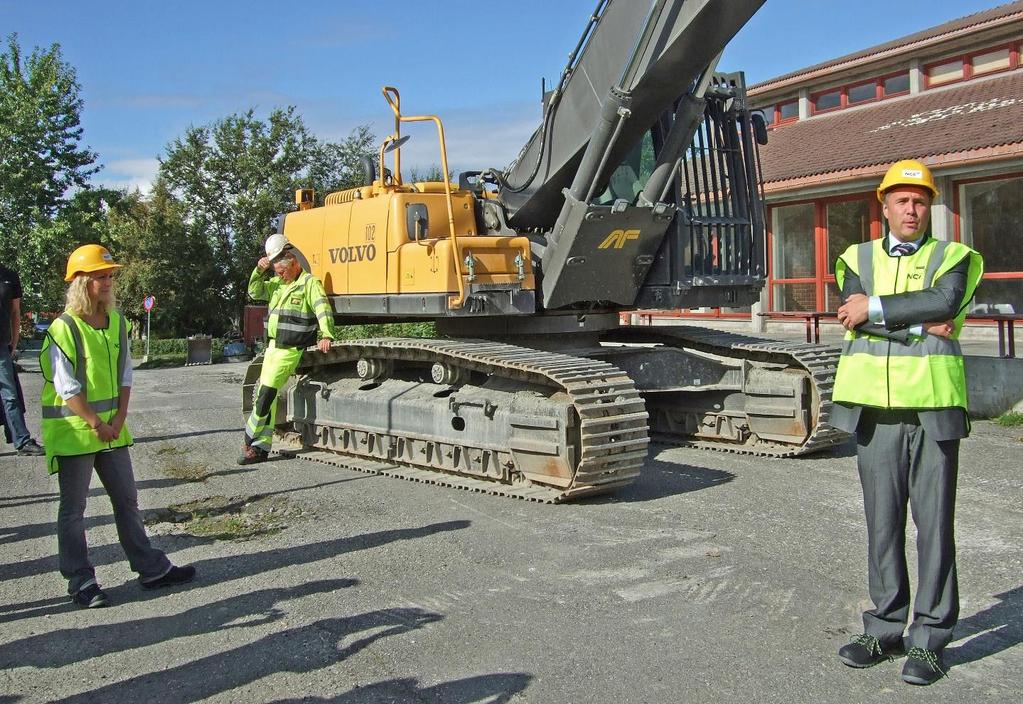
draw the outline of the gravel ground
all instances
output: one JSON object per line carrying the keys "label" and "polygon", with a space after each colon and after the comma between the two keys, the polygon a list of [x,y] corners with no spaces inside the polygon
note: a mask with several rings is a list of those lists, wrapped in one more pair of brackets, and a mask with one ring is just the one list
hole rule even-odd
{"label": "gravel ground", "polygon": [[[153,540],[179,564],[195,563],[200,576],[185,587],[154,593],[140,589],[118,546],[109,505],[95,479],[86,517],[92,557],[112,607],[83,611],[69,605],[55,559],[56,484],[41,459],[16,457],[9,446],[0,447],[0,702],[575,702],[1018,702],[1023,685],[1023,474],[1023,430],[979,422],[963,446],[957,524],[963,614],[947,656],[951,676],[926,690],[902,684],[898,661],[859,672],[840,665],[834,652],[860,629],[859,614],[866,602],[865,531],[852,447],[809,459],[773,460],[655,446],[638,482],[613,497],[553,507],[364,475],[293,458],[252,467],[235,466],[241,438],[239,387],[245,365],[138,370],[129,421],[136,438],[133,456],[142,506]],[[42,379],[31,364],[22,378],[28,397],[36,400]],[[29,425],[38,429],[38,408],[31,409]]]}

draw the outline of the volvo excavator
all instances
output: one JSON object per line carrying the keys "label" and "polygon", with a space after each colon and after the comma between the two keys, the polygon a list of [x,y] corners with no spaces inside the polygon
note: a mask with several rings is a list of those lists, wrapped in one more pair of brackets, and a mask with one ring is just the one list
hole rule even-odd
{"label": "volvo excavator", "polygon": [[[433,321],[438,337],[361,339],[334,343],[328,353],[307,349],[292,383],[282,393],[277,436],[302,457],[375,473],[541,502],[558,502],[618,490],[638,477],[651,440],[769,456],[796,456],[833,445],[847,436],[827,424],[837,353],[830,347],[781,343],[685,325],[622,326],[627,311],[749,306],[758,300],[766,276],[765,229],[758,144],[766,143],[766,125],[747,106],[743,74],[716,71],[723,47],[762,5],[764,0],[654,0],[648,7],[635,0],[600,0],[555,87],[544,92],[541,122],[510,167],[461,173],[456,184],[450,181],[442,121],[434,115],[405,115],[396,88],[382,90],[394,118],[394,131],[366,161],[364,186],[329,194],[318,207],[310,190],[296,192],[297,209],[278,217],[277,230],[291,241],[304,267],[323,281],[338,325],[377,322]],[[418,121],[436,128],[443,180],[409,183],[401,176],[403,128]],[[260,367],[258,357],[247,371],[242,410],[249,410]]]}

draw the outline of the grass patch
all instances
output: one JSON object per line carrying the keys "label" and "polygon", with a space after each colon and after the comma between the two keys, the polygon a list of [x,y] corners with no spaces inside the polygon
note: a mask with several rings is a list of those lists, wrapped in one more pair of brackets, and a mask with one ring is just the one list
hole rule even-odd
{"label": "grass patch", "polygon": [[278,532],[287,526],[289,519],[301,516],[303,512],[284,497],[256,495],[249,497],[233,497],[215,496],[180,504],[171,505],[166,508],[149,511],[145,521],[147,525],[165,523],[176,524],[179,530],[190,535],[218,540],[242,540]]}
{"label": "grass patch", "polygon": [[168,477],[189,482],[204,482],[209,476],[211,467],[206,464],[189,460],[186,451],[172,444],[164,443],[155,451],[155,455],[161,460],[161,472]]}
{"label": "grass patch", "polygon": [[1003,427],[1019,427],[1023,426],[1023,413],[1019,412],[1011,411],[1003,414],[995,419],[996,423]]}

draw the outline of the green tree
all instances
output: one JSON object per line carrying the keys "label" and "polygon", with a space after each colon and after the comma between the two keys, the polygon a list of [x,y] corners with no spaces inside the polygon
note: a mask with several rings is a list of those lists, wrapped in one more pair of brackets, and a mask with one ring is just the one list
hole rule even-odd
{"label": "green tree", "polygon": [[359,127],[343,143],[322,143],[310,134],[294,107],[273,110],[266,121],[256,118],[253,111],[232,115],[205,126],[193,127],[167,147],[158,171],[170,194],[179,199],[186,210],[189,229],[207,238],[209,255],[217,270],[211,285],[236,320],[246,302],[246,283],[276,216],[294,208],[294,190],[310,186],[320,191],[353,186],[361,180],[359,160],[374,138],[367,128]]}
{"label": "green tree", "polygon": [[327,193],[356,187],[363,184],[363,173],[361,160],[364,155],[372,154],[375,137],[367,125],[357,126],[342,142],[319,142],[314,150],[306,181],[307,187],[314,188],[321,198]]}
{"label": "green tree", "polygon": [[151,317],[151,331],[154,337],[180,337],[198,333],[221,334],[229,328],[233,311],[219,300],[216,285],[219,273],[211,255],[209,239],[189,226],[185,206],[171,194],[164,180],[158,178],[149,196],[145,197],[138,193],[126,197],[108,212],[108,238],[123,266],[118,279],[118,292],[121,310],[141,328],[146,316],[142,303],[145,296],[152,295],[158,300]]}
{"label": "green tree", "polygon": [[219,271],[214,288],[239,311],[244,303],[245,291],[244,283],[271,228],[272,218],[289,207],[295,185],[310,163],[316,144],[293,107],[274,110],[265,122],[256,118],[253,110],[223,118],[209,126],[193,127],[169,145],[161,162],[159,174],[172,194],[179,198],[187,210],[191,227],[207,236],[211,256]]}
{"label": "green tree", "polygon": [[[80,117],[83,106],[74,68],[62,60],[59,44],[54,44],[45,50],[37,48],[25,59],[15,34],[7,36],[6,49],[0,56],[0,233],[0,261],[13,262],[21,272],[28,293],[41,299],[53,297],[39,293],[69,250],[67,239],[76,236],[72,221],[57,225],[52,221],[74,203],[73,194],[89,188],[89,178],[99,170],[94,165],[96,154],[81,146],[82,132]],[[40,267],[46,277],[40,280],[24,273]]]}

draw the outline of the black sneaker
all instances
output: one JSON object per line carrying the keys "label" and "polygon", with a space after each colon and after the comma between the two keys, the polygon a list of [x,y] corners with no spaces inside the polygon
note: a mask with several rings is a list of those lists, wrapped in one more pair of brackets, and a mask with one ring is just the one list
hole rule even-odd
{"label": "black sneaker", "polygon": [[883,644],[875,637],[868,634],[862,634],[857,636],[848,644],[842,647],[838,652],[839,659],[847,666],[857,668],[868,668],[885,661],[892,661],[895,655],[901,655],[905,652],[901,639],[896,643]]}
{"label": "black sneaker", "polygon": [[84,608],[95,608],[104,607],[108,605],[107,595],[100,589],[99,584],[93,583],[81,589],[70,597],[72,602],[78,606]]}
{"label": "black sneaker", "polygon": [[45,451],[43,447],[39,445],[35,440],[30,439],[17,449],[17,455],[22,456],[41,456],[45,455]]}
{"label": "black sneaker", "polygon": [[902,672],[902,679],[909,684],[924,686],[932,684],[942,678],[947,676],[941,653],[917,647],[911,647],[907,654],[907,659]]}
{"label": "black sneaker", "polygon": [[196,574],[195,566],[187,565],[182,567],[176,566],[172,566],[168,572],[159,578],[149,581],[145,581],[139,580],[142,587],[148,589],[155,589],[183,584],[192,581]]}

